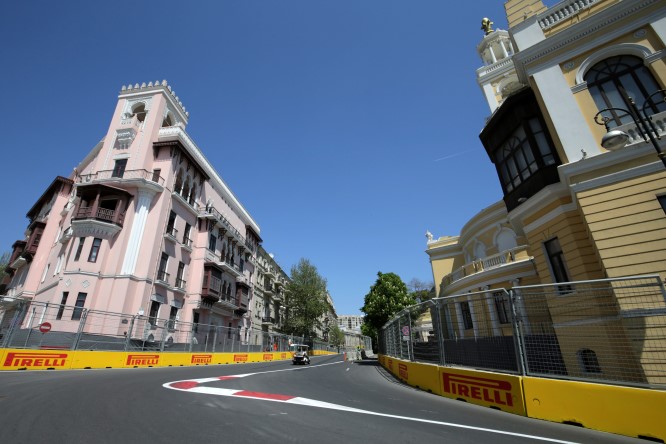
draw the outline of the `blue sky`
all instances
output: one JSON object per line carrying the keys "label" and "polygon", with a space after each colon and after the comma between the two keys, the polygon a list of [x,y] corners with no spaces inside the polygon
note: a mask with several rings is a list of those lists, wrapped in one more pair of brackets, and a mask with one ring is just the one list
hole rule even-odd
{"label": "blue sky", "polygon": [[23,237],[27,224],[26,213],[57,174],[68,176],[73,168],[106,133],[121,85],[167,79],[191,114],[187,131],[260,226],[264,246],[287,272],[302,257],[308,258],[327,280],[338,314],[357,314],[378,272],[395,272],[407,283],[413,278],[432,282],[424,232],[428,229],[436,236],[455,235],[474,214],[501,198],[500,184],[477,136],[490,112],[475,79],[475,70],[482,65],[475,46],[482,40],[481,19],[488,15],[498,28],[507,29],[502,1],[451,2],[442,0],[222,0],[207,2],[140,1],[127,3],[64,0],[8,2],[0,15],[2,103],[0,110],[3,160],[0,173],[5,186],[0,251],[10,251],[12,242]]}

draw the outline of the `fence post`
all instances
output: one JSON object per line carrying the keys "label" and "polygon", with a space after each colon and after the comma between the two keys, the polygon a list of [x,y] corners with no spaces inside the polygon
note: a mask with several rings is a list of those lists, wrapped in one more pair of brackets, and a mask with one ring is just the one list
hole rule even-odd
{"label": "fence post", "polygon": [[518,370],[521,375],[526,375],[525,354],[526,352],[524,348],[524,341],[522,337],[522,330],[521,326],[522,322],[522,314],[518,312],[514,298],[516,294],[513,289],[508,290],[512,316],[512,324],[514,332],[514,346],[516,350],[516,355]]}
{"label": "fence post", "polygon": [[411,313],[408,309],[407,312],[407,319],[409,328],[409,332],[407,344],[407,348],[408,358],[410,361],[414,361],[413,350],[413,332],[412,327]]}
{"label": "fence post", "polygon": [[439,299],[434,299],[435,309],[435,317],[437,326],[435,330],[437,335],[438,346],[439,352],[439,364],[443,366],[446,364],[444,348],[444,336],[442,330],[441,315],[440,310]]}
{"label": "fence post", "polygon": [[128,351],[131,341],[134,325],[136,318],[139,315],[133,315],[131,319],[125,342],[124,351]]}
{"label": "fence post", "polygon": [[164,352],[165,345],[166,339],[168,332],[169,321],[165,319],[164,324],[162,336],[160,343],[160,352]]}
{"label": "fence post", "polygon": [[18,307],[10,324],[9,330],[3,339],[2,348],[7,348],[11,345],[11,340],[14,334],[20,327],[23,317],[24,317],[28,307],[28,304],[20,302]]}
{"label": "fence post", "polygon": [[87,318],[88,314],[88,309],[83,308],[82,311],[78,330],[72,346],[72,350],[78,350],[79,345]]}

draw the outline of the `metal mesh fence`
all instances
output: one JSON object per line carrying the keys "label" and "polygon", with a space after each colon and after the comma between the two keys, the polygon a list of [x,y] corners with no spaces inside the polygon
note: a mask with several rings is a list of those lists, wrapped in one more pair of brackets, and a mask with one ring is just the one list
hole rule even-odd
{"label": "metal mesh fence", "polygon": [[381,353],[398,358],[420,362],[427,362],[519,374],[648,387],[666,388],[666,292],[658,275],[627,278],[518,287],[507,290],[502,288],[435,299],[403,310],[382,329],[379,342]]}
{"label": "metal mesh fence", "polygon": [[76,350],[131,351],[142,350],[184,352],[253,352],[270,351],[279,352],[288,351],[290,343],[306,343],[314,350],[329,350],[328,343],[314,339],[247,328],[232,328],[211,324],[189,323],[176,320],[91,310],[69,306],[35,302],[17,302],[4,307],[0,314],[0,348],[56,348]]}

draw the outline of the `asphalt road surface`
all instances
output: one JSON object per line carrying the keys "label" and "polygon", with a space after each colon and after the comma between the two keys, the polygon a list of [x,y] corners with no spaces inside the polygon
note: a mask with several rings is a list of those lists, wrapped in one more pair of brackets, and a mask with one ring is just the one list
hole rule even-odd
{"label": "asphalt road surface", "polygon": [[404,385],[371,360],[355,363],[343,362],[340,355],[313,357],[310,366],[292,366],[290,362],[278,362],[216,366],[130,369],[0,372],[0,443],[286,443],[290,442],[324,444],[377,443],[627,443],[644,441],[565,425],[530,419],[433,395]]}

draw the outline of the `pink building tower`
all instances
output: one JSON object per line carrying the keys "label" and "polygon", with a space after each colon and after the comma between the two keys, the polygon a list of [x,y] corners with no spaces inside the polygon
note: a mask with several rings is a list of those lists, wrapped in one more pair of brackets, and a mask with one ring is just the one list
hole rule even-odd
{"label": "pink building tower", "polygon": [[[62,307],[51,322],[57,331],[77,331],[82,310],[112,312],[146,316],[151,326],[144,332],[131,334],[156,339],[159,321],[206,324],[237,328],[242,342],[251,326],[250,307],[253,291],[257,250],[261,241],[259,227],[185,131],[189,116],[182,103],[166,81],[122,87],[107,134],[80,163],[69,178],[58,176],[26,215],[30,221],[25,239],[15,242],[8,269],[11,279],[5,282],[2,300],[3,324],[11,321],[13,308],[31,301]],[[118,328],[91,324],[86,326],[88,333],[119,335]],[[33,326],[37,321],[27,313],[19,322]]]}

